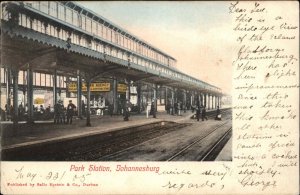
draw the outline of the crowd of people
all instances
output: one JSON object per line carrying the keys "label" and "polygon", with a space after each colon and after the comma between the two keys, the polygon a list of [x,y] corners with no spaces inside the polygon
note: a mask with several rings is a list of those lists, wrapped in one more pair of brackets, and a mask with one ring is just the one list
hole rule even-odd
{"label": "crowd of people", "polygon": [[[53,118],[54,118],[54,124],[72,124],[73,120],[73,116],[76,114],[77,108],[72,102],[72,100],[69,100],[69,104],[65,108],[61,99],[54,106],[54,112],[50,110],[50,104],[45,109],[43,105],[37,107],[33,105],[34,117],[37,119],[47,120]],[[130,117],[130,113],[132,112],[134,107],[129,100],[125,100],[121,101],[118,101],[118,105],[117,114],[123,115],[124,121],[128,121]],[[94,109],[96,109],[95,114],[101,117],[104,115],[104,111],[107,110],[109,115],[112,117],[114,113],[114,107],[112,103],[105,104],[105,100],[104,98],[99,101]],[[187,108],[180,102],[175,102],[172,106],[169,101],[166,105],[166,110],[168,114],[177,115],[179,116],[182,115],[182,111],[185,112]],[[197,106],[191,106],[192,112],[196,112],[195,117],[199,122],[200,118],[203,121],[208,119],[206,115],[206,106],[201,105],[197,103]],[[14,120],[14,109],[13,105],[5,105],[5,110],[1,110],[1,120]],[[28,108],[27,103],[24,107],[22,101],[18,107],[18,120],[26,120],[26,116],[28,113]],[[149,102],[147,107],[146,112],[151,115],[156,119],[156,106],[152,100],[151,105]],[[86,106],[83,99],[80,106],[81,108],[82,116],[86,117]],[[217,107],[216,115],[215,120],[221,120],[221,113],[219,107]]]}
{"label": "crowd of people", "polygon": [[187,107],[183,104],[181,103],[183,102],[177,101],[179,102],[175,102],[173,106],[172,105],[170,102],[167,103],[166,108],[167,113],[169,114],[181,116],[182,114],[182,110],[185,113],[187,109]]}
{"label": "crowd of people", "polygon": [[[200,119],[200,116],[202,121],[203,121],[205,120],[203,119],[208,120],[207,116],[206,115],[206,106],[201,105],[197,105],[196,108],[195,107],[197,121],[201,120]],[[221,113],[219,107],[220,106],[217,106],[216,117],[215,115],[215,120],[221,120]]]}
{"label": "crowd of people", "polygon": [[[35,118],[42,119],[48,119],[52,118],[51,112],[50,109],[50,105],[48,105],[45,109],[43,105],[37,106],[33,105],[33,113],[35,117]],[[14,107],[15,106],[11,105],[10,106],[6,104],[5,106],[5,110],[1,110],[1,120],[4,121],[9,121],[9,120],[13,121],[16,116],[15,117]],[[23,105],[23,102],[21,102],[18,107],[18,116],[17,116],[19,121],[26,120],[26,119],[28,115],[28,106],[27,104]]]}

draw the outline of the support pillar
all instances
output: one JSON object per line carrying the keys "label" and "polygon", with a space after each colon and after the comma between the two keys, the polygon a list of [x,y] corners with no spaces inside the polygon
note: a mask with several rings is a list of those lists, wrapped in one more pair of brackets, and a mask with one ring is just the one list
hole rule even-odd
{"label": "support pillar", "polygon": [[153,98],[155,110],[157,113],[157,84],[154,84],[153,89]]}
{"label": "support pillar", "polygon": [[165,91],[165,109],[167,112],[168,114],[168,110],[166,109],[168,109],[167,104],[168,106],[168,89],[166,86]]}
{"label": "support pillar", "polygon": [[203,93],[200,93],[200,106],[203,105],[203,104],[202,99],[203,101],[202,94]]}
{"label": "support pillar", "polygon": [[204,107],[208,108],[207,107],[207,94],[204,94]]}
{"label": "support pillar", "polygon": [[137,99],[138,113],[142,112],[141,111],[141,84],[139,83],[137,83]]}
{"label": "support pillar", "polygon": [[208,94],[208,110],[210,110],[211,106],[211,101],[210,94]]}
{"label": "support pillar", "polygon": [[13,116],[13,123],[14,125],[18,124],[18,116],[19,118],[18,113],[18,82],[19,70],[12,70],[13,84],[13,109],[14,107],[13,113],[11,113]]}
{"label": "support pillar", "polygon": [[8,68],[6,70],[6,79],[7,77],[6,86],[6,103],[8,107],[9,112],[10,111],[11,101],[11,70],[12,69]]}
{"label": "support pillar", "polygon": [[33,115],[33,73],[31,69],[29,67],[27,70],[27,106],[28,112],[27,123],[32,123],[34,122]]}
{"label": "support pillar", "polygon": [[210,109],[214,108],[213,107],[212,100],[213,102],[213,97],[210,93]]}
{"label": "support pillar", "polygon": [[114,114],[118,114],[118,107],[117,92],[117,80],[115,77],[113,80],[113,112]]}
{"label": "support pillar", "polygon": [[211,96],[212,101],[211,104],[212,102],[211,108],[214,109],[214,95]]}
{"label": "support pillar", "polygon": [[184,90],[183,99],[183,106],[184,114],[186,112],[187,108],[187,94],[186,90]]}
{"label": "support pillar", "polygon": [[174,105],[175,101],[174,100],[174,89],[172,89],[171,94],[171,104],[172,110],[171,114],[174,115]]}
{"label": "support pillar", "polygon": [[53,106],[55,106],[57,102],[57,71],[55,68],[53,76]]}
{"label": "support pillar", "polygon": [[90,117],[90,93],[91,95],[90,90],[91,79],[87,78],[89,79],[86,79],[87,91],[87,111],[86,116],[87,114],[86,122],[86,126],[90,126],[89,127],[91,126]]}
{"label": "support pillar", "polygon": [[130,101],[131,95],[130,93],[131,83],[129,79],[127,82],[127,88],[126,95],[126,99]]}
{"label": "support pillar", "polygon": [[79,69],[77,72],[77,104],[78,118],[82,119],[82,97],[81,99],[82,95],[82,80],[81,75]]}

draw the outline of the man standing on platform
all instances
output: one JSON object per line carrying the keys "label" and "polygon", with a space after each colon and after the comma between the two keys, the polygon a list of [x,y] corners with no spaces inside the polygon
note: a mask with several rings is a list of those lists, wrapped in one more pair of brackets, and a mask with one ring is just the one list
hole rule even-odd
{"label": "man standing on platform", "polygon": [[130,116],[131,107],[132,105],[128,99],[125,103],[124,108],[124,114],[123,112],[124,117],[124,121],[128,121]]}
{"label": "man standing on platform", "polygon": [[71,125],[72,123],[72,118],[74,114],[74,112],[76,108],[76,107],[72,102],[72,100],[69,100],[69,103],[67,107],[67,124],[69,124],[69,121]]}
{"label": "man standing on platform", "polygon": [[201,112],[201,108],[199,104],[196,108],[196,115],[197,121],[199,121]]}
{"label": "man standing on platform", "polygon": [[84,101],[82,100],[81,106],[82,110],[82,114],[85,118],[86,114],[86,110]]}
{"label": "man standing on platform", "polygon": [[54,124],[59,124],[60,117],[61,111],[61,106],[59,100],[58,103],[57,102],[54,106]]}
{"label": "man standing on platform", "polygon": [[155,106],[153,101],[151,104],[151,112],[150,110],[151,114],[152,112],[153,118],[156,118],[156,111]]}
{"label": "man standing on platform", "polygon": [[204,121],[204,117],[207,121],[208,119],[206,116],[206,106],[203,106],[202,113],[202,121]]}
{"label": "man standing on platform", "polygon": [[218,105],[217,108],[215,120],[221,120],[221,113]]}

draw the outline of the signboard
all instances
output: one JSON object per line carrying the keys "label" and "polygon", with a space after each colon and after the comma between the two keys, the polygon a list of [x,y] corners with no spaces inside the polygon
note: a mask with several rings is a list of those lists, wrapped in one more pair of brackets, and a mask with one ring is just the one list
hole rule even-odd
{"label": "signboard", "polygon": [[126,93],[127,87],[127,85],[125,84],[118,84],[117,88],[117,92],[122,93]]}
{"label": "signboard", "polygon": [[45,101],[44,98],[38,98],[40,97],[34,99],[34,104],[44,104]]}
{"label": "signboard", "polygon": [[[91,83],[90,87],[90,91],[93,92],[105,92],[110,91],[110,83]],[[71,92],[77,92],[77,84],[76,82],[73,82],[69,83],[68,87],[68,91]],[[82,83],[82,92],[87,92],[87,88],[86,83]]]}

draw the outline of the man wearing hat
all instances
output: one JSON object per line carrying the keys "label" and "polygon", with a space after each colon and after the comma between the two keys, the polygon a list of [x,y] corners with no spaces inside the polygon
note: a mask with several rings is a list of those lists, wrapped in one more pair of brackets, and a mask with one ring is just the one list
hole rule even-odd
{"label": "man wearing hat", "polygon": [[69,121],[71,125],[72,123],[72,118],[74,114],[74,112],[76,108],[76,107],[72,102],[72,100],[69,100],[69,103],[67,107],[67,124],[69,124]]}
{"label": "man wearing hat", "polygon": [[54,124],[59,124],[60,116],[61,112],[60,99],[54,106]]}

